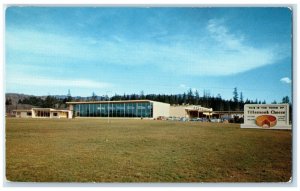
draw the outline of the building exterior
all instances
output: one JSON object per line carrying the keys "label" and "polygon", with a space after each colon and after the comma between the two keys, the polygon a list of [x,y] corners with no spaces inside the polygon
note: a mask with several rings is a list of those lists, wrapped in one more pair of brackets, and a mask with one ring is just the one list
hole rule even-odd
{"label": "building exterior", "polygon": [[12,116],[14,116],[20,118],[32,118],[32,112],[31,108],[30,110],[24,110],[18,109],[20,110],[13,110],[12,112]]}
{"label": "building exterior", "polygon": [[50,108],[31,108],[33,109],[25,110],[13,110],[13,115],[20,118],[72,118],[72,112],[68,110],[58,110]]}
{"label": "building exterior", "polygon": [[236,117],[241,118],[245,117],[244,116],[244,112],[242,111],[213,111],[213,113],[212,117],[216,118],[227,119],[232,119]]}
{"label": "building exterior", "polygon": [[161,119],[166,119],[171,118],[172,120],[176,119],[180,119],[184,118],[186,120],[190,119],[191,120],[195,119],[198,120],[206,118],[207,119],[230,119],[236,117],[236,116],[243,117],[243,111],[213,111],[213,109],[200,106],[201,105],[172,105],[165,103],[148,100],[123,100],[121,101],[91,101],[69,102],[65,103],[68,105],[68,110],[60,110],[49,108],[38,108],[13,110],[12,115],[19,118],[66,118],[89,117],[94,117],[127,118],[138,118]]}
{"label": "building exterior", "polygon": [[102,117],[123,118],[157,118],[161,116],[169,117],[170,109],[170,104],[159,102],[148,100],[125,100],[121,101],[99,101],[77,102],[67,102],[69,108],[72,112],[74,117]]}
{"label": "building exterior", "polygon": [[213,112],[212,108],[208,108],[202,107],[199,105],[179,105],[177,106],[171,106],[170,111],[170,116],[174,117],[178,117],[195,118],[210,118],[211,115],[212,117]]}

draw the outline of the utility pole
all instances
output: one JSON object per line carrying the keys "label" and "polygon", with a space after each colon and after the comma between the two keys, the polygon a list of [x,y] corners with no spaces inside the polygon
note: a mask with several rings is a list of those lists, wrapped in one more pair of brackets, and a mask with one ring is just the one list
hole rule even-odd
{"label": "utility pole", "polygon": [[109,120],[110,108],[110,98],[108,101],[108,122],[109,124]]}
{"label": "utility pole", "polygon": [[[109,116],[110,112],[110,99],[108,95],[108,92],[110,92],[110,91],[106,91],[106,95],[108,99],[108,116],[107,120],[108,124],[110,124]],[[109,127],[111,126],[107,126]]]}

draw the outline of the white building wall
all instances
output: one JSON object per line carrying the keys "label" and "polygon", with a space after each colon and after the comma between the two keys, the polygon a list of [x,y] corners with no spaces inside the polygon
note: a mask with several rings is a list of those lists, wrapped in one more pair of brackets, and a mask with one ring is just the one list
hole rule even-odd
{"label": "white building wall", "polygon": [[160,116],[169,117],[170,115],[170,104],[158,102],[152,102],[153,104],[153,118],[156,118]]}
{"label": "white building wall", "polygon": [[[32,109],[27,111],[21,110],[22,111],[15,110],[14,112],[16,116],[16,117],[23,118],[67,118],[71,119],[72,117],[73,112],[69,110],[56,110],[52,109],[47,112],[50,112],[50,116],[49,117],[43,116],[45,117],[39,117],[35,115],[37,114],[36,112],[40,110],[38,109]],[[26,112],[31,112],[32,114],[31,116],[26,114],[28,113]],[[57,113],[57,116],[52,115],[55,113]]]}
{"label": "white building wall", "polygon": [[186,110],[185,111],[186,106],[171,106],[170,109],[170,116],[175,117],[188,117]]}
{"label": "white building wall", "polygon": [[73,111],[74,107],[74,105],[70,104],[68,109],[72,111]]}
{"label": "white building wall", "polygon": [[[58,111],[54,111],[50,112],[50,118],[60,118],[59,113]],[[54,113],[57,113],[57,116],[54,116]]]}
{"label": "white building wall", "polygon": [[[68,118],[71,119],[72,119],[73,115],[73,111],[68,111]],[[72,107],[72,109],[73,109],[73,108]]]}
{"label": "white building wall", "polygon": [[31,109],[32,115],[31,117],[34,118],[36,117],[35,112],[33,109]]}
{"label": "white building wall", "polygon": [[20,116],[22,118],[29,118],[30,117],[31,119],[31,116],[27,116],[27,112],[25,111],[21,111]]}
{"label": "white building wall", "polygon": [[[72,113],[74,112],[70,111],[66,111],[68,110],[62,111],[61,111],[57,110],[59,111],[51,111],[50,114],[50,118],[66,118],[71,119],[72,117]],[[57,116],[54,116],[54,113],[57,113]]]}
{"label": "white building wall", "polygon": [[19,117],[17,118],[21,117],[19,112],[16,111],[15,113],[15,117]]}

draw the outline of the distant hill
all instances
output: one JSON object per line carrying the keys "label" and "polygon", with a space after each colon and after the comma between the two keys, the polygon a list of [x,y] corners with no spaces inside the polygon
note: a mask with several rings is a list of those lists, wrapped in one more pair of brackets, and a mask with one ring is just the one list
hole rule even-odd
{"label": "distant hill", "polygon": [[[22,100],[26,98],[33,97],[38,97],[42,99],[46,99],[47,96],[41,96],[31,95],[25,94],[11,93],[7,93],[5,94],[6,100],[10,100],[9,99],[12,101],[12,105],[16,105],[20,99],[21,100]],[[60,99],[64,99],[68,97],[65,95],[52,95],[50,96]]]}
{"label": "distant hill", "polygon": [[10,113],[14,110],[21,109],[30,109],[36,107],[28,104],[17,104],[15,105],[7,105],[6,108],[6,113]]}
{"label": "distant hill", "polygon": [[[42,99],[46,99],[47,96],[40,96],[24,94],[12,93],[7,93],[5,94],[6,100],[12,99],[11,100],[13,105],[17,104],[19,100],[22,100],[26,98],[33,97],[37,97]],[[93,99],[92,96],[83,97],[81,96],[73,96],[71,97],[75,100],[79,100],[84,101],[91,100]],[[51,95],[49,96],[54,97],[58,99],[65,99],[69,96],[65,95]],[[103,96],[96,96],[95,99],[98,100],[104,100],[105,97]]]}
{"label": "distant hill", "polygon": [[10,104],[8,105],[6,105],[6,113],[10,113],[13,111],[11,110],[20,109],[30,109],[35,106],[30,105],[26,104],[18,104],[18,101],[33,96],[33,95],[20,94],[16,93],[6,93],[5,96],[5,100],[10,100]]}
{"label": "distant hill", "polygon": [[[38,97],[44,100],[45,100],[47,96],[38,96],[25,94],[11,93],[6,93],[5,96],[5,100],[9,102],[9,104],[6,104],[6,113],[10,113],[13,111],[11,110],[22,109],[30,109],[37,106],[32,105],[28,104],[22,104],[18,103],[20,99],[21,101],[30,97]],[[57,96],[57,98],[62,99],[65,97],[63,96]]]}
{"label": "distant hill", "polygon": [[29,97],[34,96],[32,95],[21,94],[13,93],[7,93],[5,94],[6,100],[9,100],[10,98],[12,105],[16,105],[20,99],[21,100],[22,100]]}

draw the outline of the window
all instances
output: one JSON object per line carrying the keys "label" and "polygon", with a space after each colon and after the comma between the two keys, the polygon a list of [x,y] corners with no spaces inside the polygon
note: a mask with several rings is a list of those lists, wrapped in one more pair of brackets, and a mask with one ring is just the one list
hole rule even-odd
{"label": "window", "polygon": [[50,117],[50,112],[45,111],[45,117]]}
{"label": "window", "polygon": [[[104,108],[103,117],[107,117],[108,115],[108,104],[103,104],[103,110]],[[102,106],[101,107],[102,109]]]}
{"label": "window", "polygon": [[58,115],[58,113],[53,113],[53,116],[57,117]]}
{"label": "window", "polygon": [[95,104],[96,110],[96,116],[99,117],[100,117],[100,114],[101,106],[102,105],[98,104],[96,106]]}
{"label": "window", "polygon": [[32,112],[27,112],[27,116],[32,116]]}
{"label": "window", "polygon": [[87,115],[87,111],[88,107],[87,109],[87,104],[81,104],[80,107],[80,116],[82,117],[86,117]]}
{"label": "window", "polygon": [[77,107],[75,107],[76,109],[77,116],[80,116],[80,105],[79,104],[75,106]]}
{"label": "window", "polygon": [[115,103],[110,102],[108,103],[102,103],[98,104],[94,103],[88,104],[76,104],[74,107],[74,112],[75,116],[88,117],[141,117],[152,117],[153,115],[153,104],[148,102],[135,102]]}

